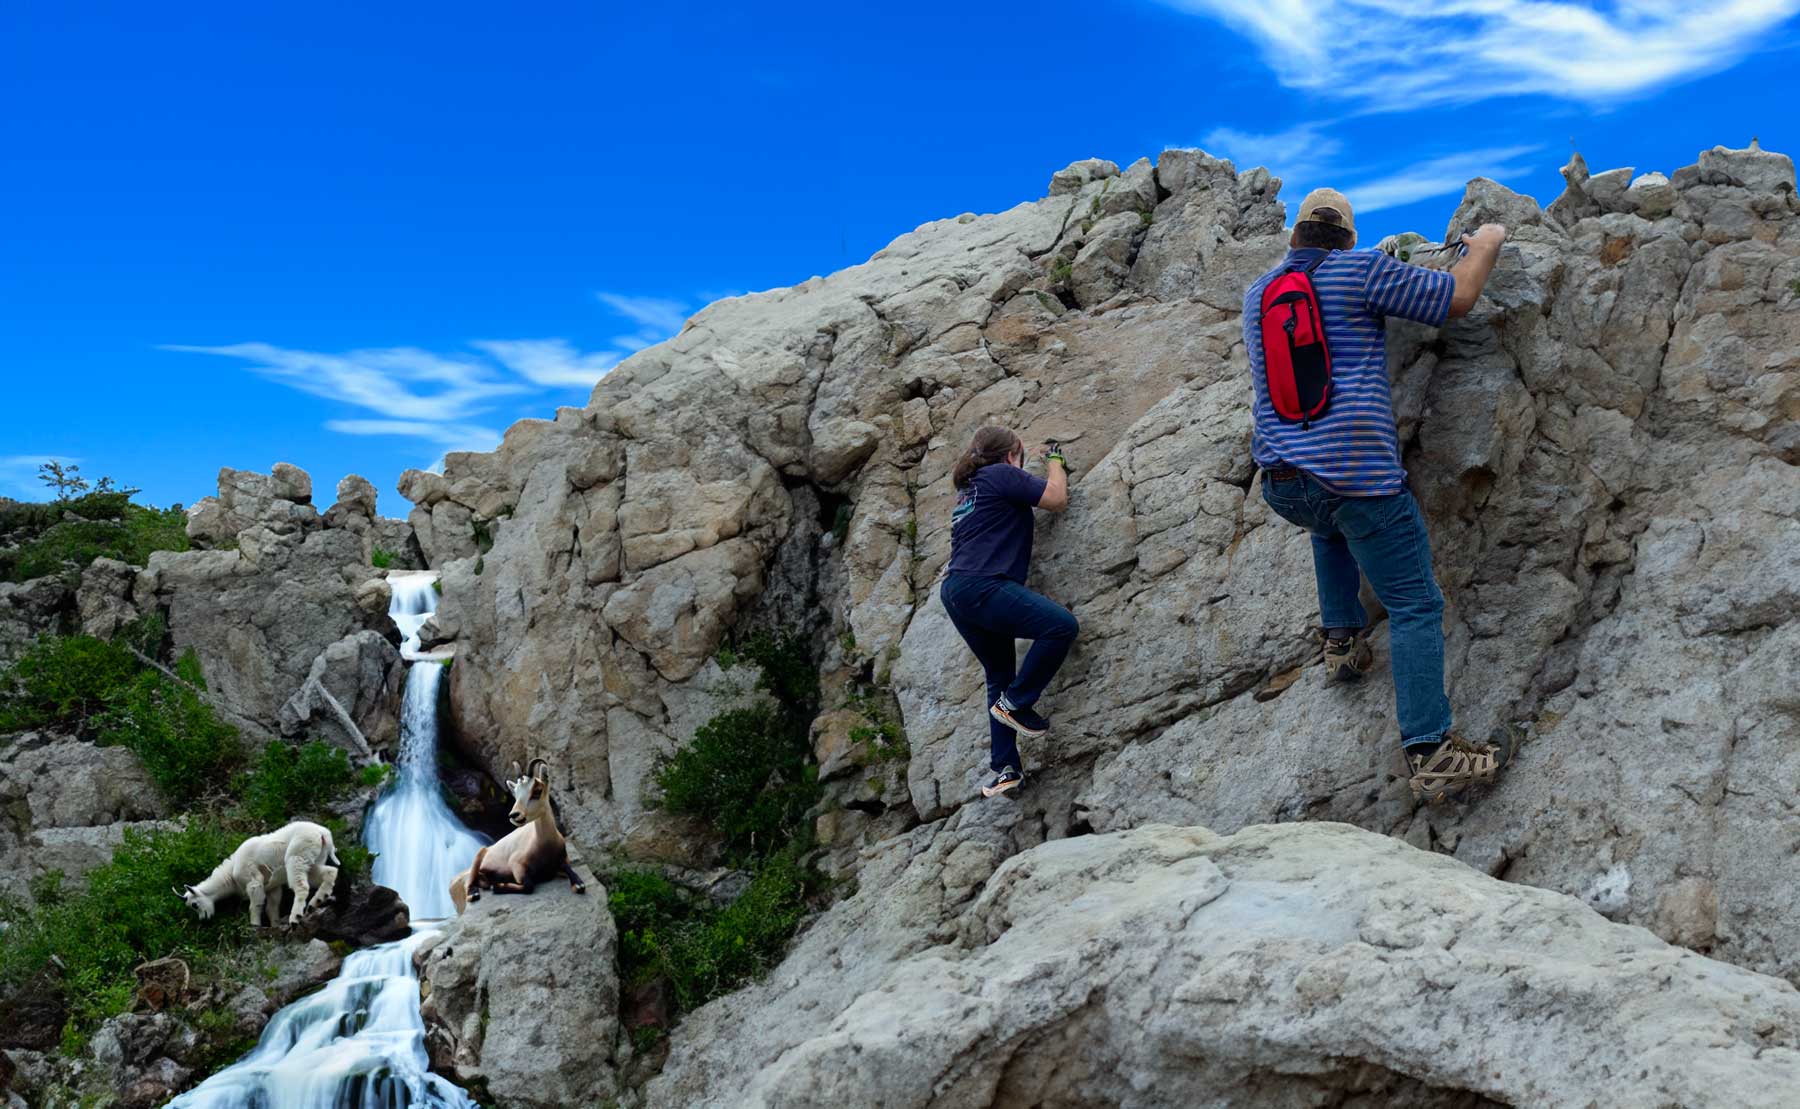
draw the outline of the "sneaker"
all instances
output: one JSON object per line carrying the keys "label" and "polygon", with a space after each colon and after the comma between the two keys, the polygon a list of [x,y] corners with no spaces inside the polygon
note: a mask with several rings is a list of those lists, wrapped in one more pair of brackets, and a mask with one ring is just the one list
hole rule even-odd
{"label": "sneaker", "polygon": [[1023,783],[1023,773],[1009,766],[995,773],[988,783],[983,786],[981,791],[984,797],[991,798],[1016,788]]}
{"label": "sneaker", "polygon": [[1500,755],[1497,747],[1491,744],[1474,743],[1452,734],[1432,754],[1408,756],[1409,782],[1413,796],[1430,804],[1440,803],[1472,784],[1485,784],[1493,781],[1500,765]]}
{"label": "sneaker", "polygon": [[1346,639],[1327,638],[1324,643],[1323,656],[1328,681],[1347,682],[1361,680],[1372,664],[1372,650],[1363,636],[1354,636]]}
{"label": "sneaker", "polygon": [[1002,723],[1029,737],[1042,737],[1049,729],[1049,721],[1029,708],[1014,707],[1003,694],[990,709],[991,715]]}

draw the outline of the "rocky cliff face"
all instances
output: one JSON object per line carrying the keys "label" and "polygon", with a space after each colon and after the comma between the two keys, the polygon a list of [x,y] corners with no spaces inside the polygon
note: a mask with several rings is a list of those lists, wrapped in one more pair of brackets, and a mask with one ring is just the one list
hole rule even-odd
{"label": "rocky cliff face", "polygon": [[1718,963],[1607,922],[1570,897],[1490,879],[1454,862],[1345,825],[1313,823],[1248,828],[1224,839],[1200,829],[1154,826],[1045,844],[1001,862],[1015,806],[993,806],[918,829],[872,853],[867,891],[832,908],[767,981],[702,1010],[677,1032],[666,1071],[646,1089],[648,1106],[1247,1106],[1389,1105],[1414,1107],[1788,1104],[1800,1072],[1800,995],[1787,983]]}
{"label": "rocky cliff face", "polygon": [[710,713],[716,647],[751,612],[817,619],[828,670],[870,676],[896,695],[912,751],[903,792],[878,807],[936,822],[968,803],[985,754],[979,675],[931,590],[948,552],[949,466],[976,426],[993,421],[1064,442],[1076,470],[1069,513],[1041,521],[1035,584],[1075,610],[1084,633],[1048,702],[1058,730],[1026,753],[1034,778],[1014,845],[1164,821],[1231,830],[1266,820],[1335,819],[1403,837],[1504,877],[1587,898],[1606,914],[1742,965],[1797,979],[1791,861],[1800,832],[1789,797],[1800,766],[1800,720],[1791,691],[1800,595],[1800,212],[1789,158],[1719,147],[1670,177],[1568,166],[1569,191],[1548,210],[1488,180],[1472,182],[1450,228],[1499,219],[1514,232],[1477,312],[1437,332],[1397,323],[1389,330],[1401,434],[1449,603],[1449,671],[1460,728],[1479,737],[1502,730],[1518,742],[1518,759],[1492,792],[1466,807],[1416,812],[1397,779],[1389,682],[1327,690],[1311,661],[1315,602],[1306,536],[1268,517],[1248,458],[1248,396],[1238,314],[1243,287],[1283,251],[1278,182],[1193,151],[1165,151],[1154,164],[1077,163],[1054,178],[1050,197],[1000,214],[927,223],[861,265],[793,288],[718,302],[608,376],[586,407],[515,426],[494,454],[451,454],[444,473],[403,480],[424,549],[445,572],[440,631],[458,643],[452,700],[463,732],[495,765],[542,754],[571,775],[560,797],[579,841],[651,856],[683,850],[646,801],[648,769]]}

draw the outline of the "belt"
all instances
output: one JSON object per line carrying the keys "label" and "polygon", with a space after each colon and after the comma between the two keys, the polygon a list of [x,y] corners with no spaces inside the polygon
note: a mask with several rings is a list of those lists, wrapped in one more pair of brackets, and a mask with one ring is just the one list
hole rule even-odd
{"label": "belt", "polygon": [[1264,468],[1265,480],[1280,481],[1298,479],[1302,473],[1300,469],[1285,464]]}

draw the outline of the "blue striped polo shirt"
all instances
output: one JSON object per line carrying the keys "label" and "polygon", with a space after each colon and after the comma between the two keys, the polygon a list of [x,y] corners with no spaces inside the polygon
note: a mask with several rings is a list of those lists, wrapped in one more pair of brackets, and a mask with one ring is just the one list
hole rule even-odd
{"label": "blue striped polo shirt", "polygon": [[1330,402],[1326,412],[1306,426],[1281,421],[1269,398],[1260,332],[1260,304],[1264,286],[1285,270],[1310,263],[1327,251],[1309,248],[1290,250],[1282,265],[1257,279],[1245,293],[1243,325],[1253,384],[1253,458],[1264,469],[1284,463],[1304,470],[1346,497],[1396,494],[1405,487],[1385,355],[1385,316],[1394,316],[1440,327],[1448,315],[1455,284],[1452,274],[1403,263],[1377,250],[1335,251],[1312,272],[1331,361]]}

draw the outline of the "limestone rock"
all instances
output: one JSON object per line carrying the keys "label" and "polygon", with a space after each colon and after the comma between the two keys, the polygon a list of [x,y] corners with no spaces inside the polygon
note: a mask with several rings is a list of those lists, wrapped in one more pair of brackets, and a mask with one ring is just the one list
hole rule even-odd
{"label": "limestone rock", "polygon": [[234,709],[270,731],[280,726],[280,708],[303,686],[322,651],[363,629],[395,636],[385,608],[374,608],[362,586],[377,573],[368,566],[361,537],[345,528],[317,528],[282,532],[260,524],[237,533],[241,549],[154,553],[134,587],[134,601],[141,609],[153,606],[165,612],[174,651],[195,650],[210,690]]}
{"label": "limestone rock", "polygon": [[43,634],[63,631],[75,607],[73,592],[60,577],[41,577],[20,583],[0,582],[0,666],[9,665]]}
{"label": "limestone rock", "polygon": [[[1791,705],[1800,461],[1800,222],[1788,160],[1762,152],[1712,152],[1662,181],[1570,164],[1571,201],[1549,218],[1533,200],[1486,179],[1470,184],[1450,228],[1499,219],[1513,232],[1474,312],[1435,331],[1393,320],[1387,330],[1396,415],[1447,603],[1448,675],[1460,730],[1517,737],[1518,757],[1495,787],[1461,805],[1416,812],[1398,772],[1384,613],[1369,597],[1377,677],[1357,688],[1324,684],[1309,631],[1318,621],[1307,536],[1267,512],[1249,455],[1249,394],[1240,320],[1243,289],[1285,250],[1279,180],[1188,149],[1125,170],[1096,165],[1064,175],[1054,195],[994,214],[929,222],[844,272],[706,307],[680,335],[623,361],[582,409],[515,425],[494,453],[449,455],[444,474],[403,478],[424,552],[444,575],[439,630],[458,644],[449,690],[457,734],[490,769],[541,754],[559,767],[558,800],[578,842],[696,864],[705,848],[647,808],[649,774],[716,710],[718,648],[774,612],[895,694],[912,757],[882,804],[925,820],[965,820],[986,758],[981,676],[935,596],[948,553],[952,463],[976,427],[1000,422],[1031,442],[1060,437],[1075,468],[1069,512],[1039,519],[1033,585],[1073,609],[1083,635],[1044,704],[1057,729],[1024,749],[1031,780],[1004,852],[1062,836],[1172,822],[1231,830],[1268,821],[1338,819],[1450,853],[1480,869],[1578,897],[1620,867],[1619,917],[1755,970],[1800,979],[1791,849],[1800,825],[1770,783],[1795,780],[1800,727]],[[864,844],[862,815],[826,821],[856,848],[833,863],[879,871],[882,843]]]}
{"label": "limestone rock", "polygon": [[48,870],[62,870],[73,887],[86,871],[108,859],[128,828],[148,828],[168,814],[167,807],[136,755],[124,747],[98,747],[85,741],[27,733],[9,738],[0,751],[0,891],[29,902],[29,881]]}
{"label": "limestone rock", "polygon": [[434,1066],[460,1083],[481,1082],[501,1104],[537,1109],[601,1103],[617,1091],[614,1056],[619,1014],[615,956],[616,935],[603,888],[590,879],[586,895],[576,895],[559,878],[526,895],[488,894],[419,947],[414,958],[424,985],[423,1015]]}
{"label": "limestone rock", "polygon": [[[1608,922],[1566,896],[1492,880],[1456,862],[1340,824],[1257,826],[1223,838],[1201,829],[1158,826],[1047,843],[993,867],[989,837],[925,828],[877,867],[884,881],[833,908],[767,981],[705,1007],[676,1030],[666,1070],[647,1087],[648,1106],[989,1106],[1000,1073],[1009,1098],[1036,1105],[1093,1105],[1162,1104],[1251,1105],[1341,1103],[1351,1099],[1402,1105],[1784,1104],[1800,1075],[1800,996],[1788,983],[1722,964]],[[943,876],[938,898],[919,898],[925,872]],[[955,865],[963,848],[973,848],[971,872]]]}
{"label": "limestone rock", "polygon": [[189,509],[187,528],[189,538],[202,547],[227,545],[246,529],[260,525],[283,535],[318,527],[320,515],[311,503],[311,478],[305,471],[286,463],[278,463],[269,475],[225,467],[219,471],[217,497],[204,498]]}
{"label": "limestone rock", "polygon": [[1118,176],[1119,171],[1118,164],[1102,159],[1091,158],[1075,162],[1053,174],[1049,186],[1050,195],[1054,196],[1077,191],[1092,181]]}
{"label": "limestone rock", "polygon": [[94,561],[83,574],[76,596],[82,634],[109,640],[120,629],[138,618],[139,614],[131,599],[137,569],[115,559],[99,558]]}
{"label": "limestone rock", "polygon": [[295,736],[311,728],[317,733],[336,736],[347,742],[336,716],[318,692],[321,687],[343,708],[372,747],[392,744],[399,738],[399,703],[405,668],[398,650],[381,634],[366,629],[347,636],[326,648],[313,662],[303,686],[280,708],[279,723],[284,735]]}

